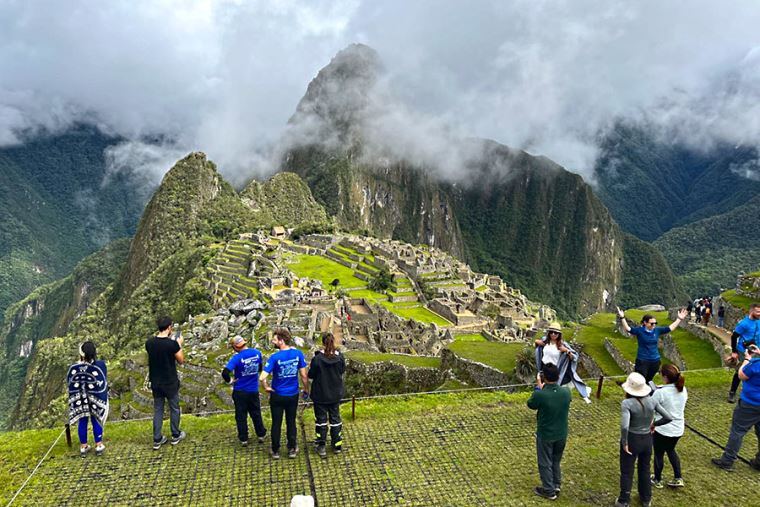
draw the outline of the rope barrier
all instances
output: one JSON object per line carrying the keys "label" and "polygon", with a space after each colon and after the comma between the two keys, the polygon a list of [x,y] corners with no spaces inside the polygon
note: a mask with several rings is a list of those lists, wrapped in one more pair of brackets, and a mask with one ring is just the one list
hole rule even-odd
{"label": "rope barrier", "polygon": [[40,460],[27,478],[21,486],[16,492],[11,499],[7,505],[9,507],[13,504],[16,499],[37,471],[56,445],[65,432],[65,428],[58,436],[45,454]]}

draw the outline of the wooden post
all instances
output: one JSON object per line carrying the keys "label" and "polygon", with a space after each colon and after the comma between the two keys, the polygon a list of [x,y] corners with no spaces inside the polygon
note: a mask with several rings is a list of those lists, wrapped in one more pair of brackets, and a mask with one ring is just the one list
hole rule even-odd
{"label": "wooden post", "polygon": [[352,421],[355,420],[355,415],[356,401],[356,397],[354,396],[352,396]]}
{"label": "wooden post", "polygon": [[65,426],[65,432],[67,445],[70,449],[72,447],[72,443],[71,432],[70,424],[67,423]]}
{"label": "wooden post", "polygon": [[604,376],[602,375],[601,374],[598,380],[598,385],[597,387],[596,398],[600,400],[604,380]]}

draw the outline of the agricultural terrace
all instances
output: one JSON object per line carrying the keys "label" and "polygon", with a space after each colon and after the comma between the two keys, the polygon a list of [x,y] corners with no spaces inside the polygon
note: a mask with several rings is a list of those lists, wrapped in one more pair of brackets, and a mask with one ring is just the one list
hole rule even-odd
{"label": "agricultural terrace", "polygon": [[[321,459],[307,450],[314,437],[312,410],[307,408],[299,418],[301,451],[296,459],[270,460],[264,446],[239,447],[232,414],[205,417],[184,416],[183,425],[189,436],[182,444],[151,451],[150,421],[110,422],[106,427],[106,454],[80,459],[77,448],[67,449],[64,439],[59,439],[13,504],[18,506],[81,505],[84,494],[91,505],[245,505],[286,506],[294,494],[314,494],[317,505],[414,506],[546,505],[546,501],[535,496],[532,490],[538,483],[534,445],[535,413],[525,406],[529,391],[517,393],[481,392],[405,396],[356,401],[356,420],[351,419],[351,404],[343,405],[345,453]],[[759,473],[740,460],[731,475],[712,466],[709,459],[719,455],[727,437],[733,406],[724,402],[724,393],[733,372],[721,371],[685,373],[689,397],[686,412],[687,430],[679,445],[686,488],[653,490],[656,505],[729,506],[738,502],[729,485],[756,485]],[[613,505],[618,490],[619,405],[624,395],[614,382],[605,382],[601,400],[586,406],[574,393],[570,416],[570,432],[564,459],[562,492],[555,505]],[[62,431],[58,429],[0,434],[0,502],[8,502]],[[747,437],[740,457],[749,460],[757,449],[753,434]],[[671,478],[669,465],[664,477]]]}

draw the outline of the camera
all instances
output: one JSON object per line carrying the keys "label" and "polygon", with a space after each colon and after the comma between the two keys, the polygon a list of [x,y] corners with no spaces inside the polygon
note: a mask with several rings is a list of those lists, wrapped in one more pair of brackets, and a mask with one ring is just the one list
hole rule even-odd
{"label": "camera", "polygon": [[760,348],[755,344],[750,344],[746,349],[749,354],[754,355],[760,355]]}

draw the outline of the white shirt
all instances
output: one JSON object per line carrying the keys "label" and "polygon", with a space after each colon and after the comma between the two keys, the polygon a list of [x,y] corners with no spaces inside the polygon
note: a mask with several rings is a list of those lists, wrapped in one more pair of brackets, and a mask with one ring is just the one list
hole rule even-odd
{"label": "white shirt", "polygon": [[[688,398],[686,386],[681,393],[677,389],[674,384],[666,384],[655,391],[652,396],[653,400],[661,404],[666,411],[672,415],[673,421],[669,423],[655,428],[655,431],[664,436],[671,437],[679,437],[683,435],[684,431],[684,414],[685,406]],[[655,413],[655,420],[660,418],[659,414]]]}
{"label": "white shirt", "polygon": [[558,365],[561,353],[555,344],[550,342],[543,347],[543,352],[542,363],[545,364],[551,363],[555,365]]}

